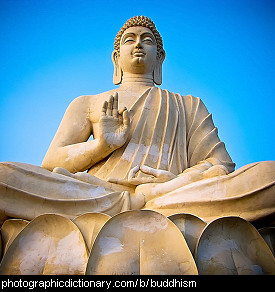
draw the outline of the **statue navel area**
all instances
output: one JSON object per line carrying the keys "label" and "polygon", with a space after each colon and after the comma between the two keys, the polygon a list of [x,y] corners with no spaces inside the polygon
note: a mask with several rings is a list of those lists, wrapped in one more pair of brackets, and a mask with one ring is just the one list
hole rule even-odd
{"label": "statue navel area", "polygon": [[114,67],[113,82],[120,87],[100,94],[77,97],[68,107],[42,163],[42,167],[18,162],[0,162],[0,187],[1,255],[0,274],[37,274],[97,275],[126,274],[138,275],[167,274],[179,275],[254,274],[275,274],[274,246],[275,192],[275,161],[255,162],[236,170],[223,142],[219,138],[211,116],[201,99],[190,95],[184,96],[160,89],[162,81],[162,64],[165,58],[162,39],[152,20],[144,16],[130,18],[116,35],[112,57]]}

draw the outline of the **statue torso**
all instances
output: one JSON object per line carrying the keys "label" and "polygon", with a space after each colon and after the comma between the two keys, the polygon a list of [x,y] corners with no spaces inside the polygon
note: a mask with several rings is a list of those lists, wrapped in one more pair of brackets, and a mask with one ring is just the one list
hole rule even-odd
{"label": "statue torso", "polygon": [[136,101],[147,89],[152,86],[121,86],[121,87],[108,91],[95,95],[86,96],[87,108],[88,115],[93,127],[93,134],[95,138],[97,135],[98,127],[98,123],[101,115],[101,111],[104,101],[108,101],[110,96],[117,92],[118,94],[119,105],[118,108],[120,109],[125,107],[129,110]]}

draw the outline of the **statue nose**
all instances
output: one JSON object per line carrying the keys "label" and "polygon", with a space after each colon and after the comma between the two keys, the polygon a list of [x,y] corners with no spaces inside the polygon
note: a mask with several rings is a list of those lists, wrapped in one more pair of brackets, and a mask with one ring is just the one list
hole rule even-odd
{"label": "statue nose", "polygon": [[138,37],[136,44],[136,48],[142,48],[141,42],[139,38]]}

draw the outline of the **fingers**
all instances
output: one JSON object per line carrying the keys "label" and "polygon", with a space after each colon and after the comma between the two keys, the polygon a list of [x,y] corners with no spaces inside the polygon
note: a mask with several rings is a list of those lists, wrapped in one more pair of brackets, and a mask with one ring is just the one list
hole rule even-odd
{"label": "fingers", "polygon": [[129,127],[130,122],[127,108],[125,111],[123,111],[122,117],[123,121],[123,125],[127,127],[128,125]]}
{"label": "fingers", "polygon": [[117,91],[115,94],[110,96],[108,102],[106,100],[103,105],[104,111],[106,115],[113,116],[117,117],[118,115],[118,96]]}
{"label": "fingers", "polygon": [[114,97],[111,95],[108,102],[107,110],[106,114],[110,116],[112,116],[113,108]]}
{"label": "fingers", "polygon": [[127,110],[127,109],[124,105],[124,107],[120,109],[118,113],[120,114],[118,115],[122,115],[125,110]]}
{"label": "fingers", "polygon": [[141,184],[152,183],[153,183],[157,182],[155,178],[149,177],[135,177],[137,173],[140,169],[140,167],[141,166],[137,165],[129,171],[127,180],[123,179],[110,178],[109,177],[108,182],[118,184],[129,186],[137,186]]}
{"label": "fingers", "polygon": [[156,169],[143,165],[140,168],[140,170],[144,173],[149,175],[153,175],[155,177],[159,177],[160,175],[160,171]]}
{"label": "fingers", "polygon": [[172,179],[176,178],[176,175],[169,171],[164,170],[156,169],[143,165],[140,168],[141,171],[146,174],[151,175],[159,179],[158,181],[164,181],[162,182],[168,181]]}
{"label": "fingers", "polygon": [[128,176],[128,180],[130,180],[134,178],[135,178],[136,173],[138,172],[140,168],[138,164],[137,166],[136,166],[129,171]]}
{"label": "fingers", "polygon": [[118,183],[119,179],[115,178],[109,178],[108,177],[107,182],[114,183]]}
{"label": "fingers", "polygon": [[150,177],[135,177],[137,173],[140,169],[140,167],[141,166],[137,165],[129,171],[128,178],[128,183],[134,186],[141,185],[139,184],[151,183],[156,182],[154,178]]}
{"label": "fingers", "polygon": [[148,178],[142,177],[144,178],[133,178],[129,180],[122,179],[110,178],[106,180],[110,183],[118,184],[130,187],[134,187],[139,185],[142,184],[149,183],[153,183],[156,181],[152,178]]}
{"label": "fingers", "polygon": [[102,116],[105,116],[106,114],[107,109],[108,105],[108,102],[106,101],[104,101],[102,108]]}
{"label": "fingers", "polygon": [[113,116],[115,117],[118,117],[118,96],[117,91],[114,95],[113,104],[113,110],[112,108],[113,112]]}
{"label": "fingers", "polygon": [[136,186],[142,184],[151,183],[155,183],[156,181],[156,179],[149,177],[142,177],[138,178],[134,178],[128,179],[128,182],[131,184]]}
{"label": "fingers", "polygon": [[123,124],[123,114],[125,110],[126,112],[127,108],[125,106],[119,110],[118,113],[118,117],[121,124]]}
{"label": "fingers", "polygon": [[[102,115],[114,116],[114,117],[118,118],[119,116],[123,116],[123,113],[128,110],[127,109],[125,106],[119,110],[118,109],[118,94],[116,91],[113,96],[112,94],[109,98],[109,100],[104,102],[103,104],[102,111]],[[128,111],[126,115],[125,113],[125,118],[122,117],[123,123],[127,123],[127,125],[129,124]]]}
{"label": "fingers", "polygon": [[123,185],[129,187],[133,187],[133,184],[129,183],[128,180],[122,179],[113,178],[109,178],[106,180],[110,183],[118,184]]}

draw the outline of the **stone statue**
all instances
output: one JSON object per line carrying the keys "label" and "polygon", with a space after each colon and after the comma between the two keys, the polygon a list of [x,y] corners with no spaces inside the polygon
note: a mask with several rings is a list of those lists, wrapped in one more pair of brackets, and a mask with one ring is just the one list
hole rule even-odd
{"label": "stone statue", "polygon": [[0,162],[0,206],[1,234],[3,245],[3,257],[0,267],[0,274],[204,274],[275,274],[274,247],[274,228],[262,229],[263,238],[250,222],[273,222],[275,211],[275,161],[253,163],[234,171],[235,166],[226,150],[224,143],[220,141],[210,113],[199,98],[172,93],[155,86],[162,84],[162,64],[165,58],[162,39],[152,20],[142,15],[128,20],[117,34],[112,57],[114,68],[113,82],[118,88],[96,95],[79,96],[70,104],[42,163],[42,167],[15,162]]}
{"label": "stone statue", "polygon": [[[20,218],[30,220],[41,214],[48,213],[55,213],[74,218],[86,212],[101,212],[112,216],[125,210],[138,209],[148,209],[155,210],[167,216],[180,212],[191,213],[208,221],[222,216],[235,215],[250,221],[273,217],[275,209],[275,161],[253,163],[234,171],[235,166],[226,150],[224,143],[219,138],[211,117],[201,99],[189,95],[183,96],[155,87],[162,83],[162,64],[165,58],[162,39],[153,22],[148,17],[138,16],[128,20],[117,34],[112,55],[114,67],[113,82],[120,87],[97,95],[80,96],[70,104],[44,159],[41,167],[21,163],[7,162],[0,163],[0,212],[2,221],[8,217]],[[92,134],[94,139],[88,140]]]}

